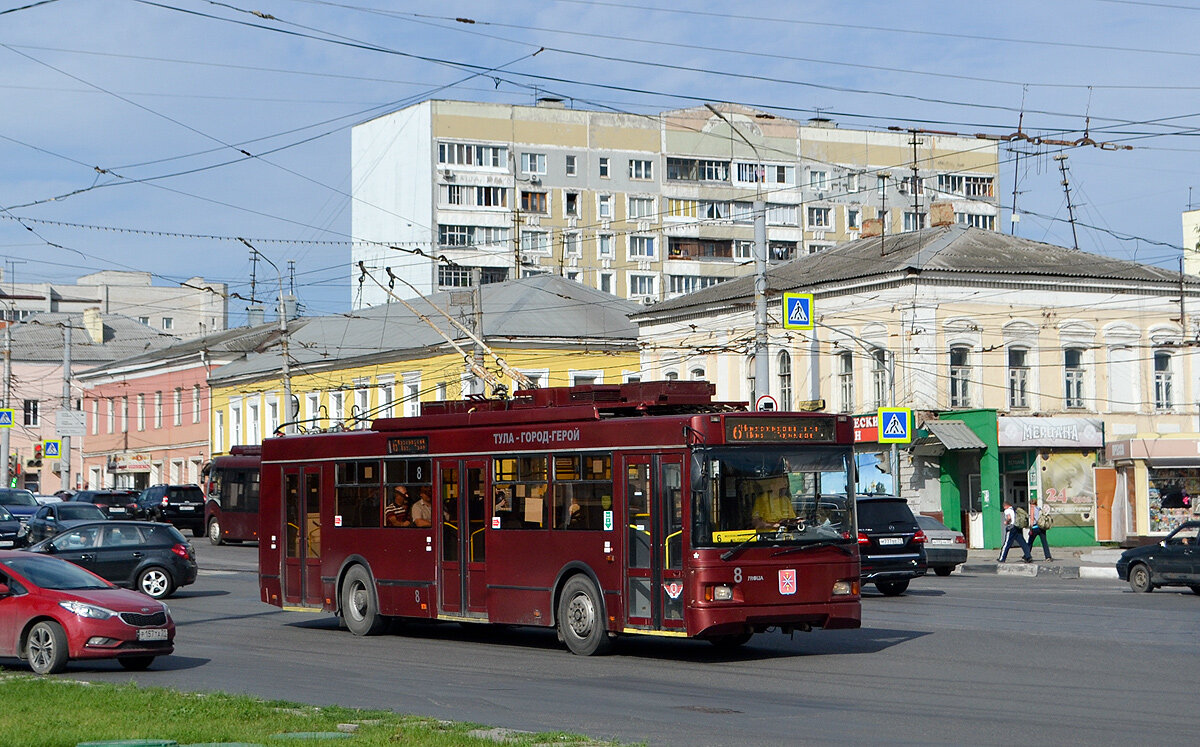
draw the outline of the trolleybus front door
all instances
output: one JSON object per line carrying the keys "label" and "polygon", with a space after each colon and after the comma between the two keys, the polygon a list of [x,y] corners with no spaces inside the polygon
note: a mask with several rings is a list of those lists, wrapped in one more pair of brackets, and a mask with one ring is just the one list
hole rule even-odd
{"label": "trolleybus front door", "polygon": [[283,478],[283,499],[285,507],[285,566],[283,576],[283,596],[286,604],[322,606],[321,569],[321,543],[320,496],[322,470],[320,466],[284,469]]}
{"label": "trolleybus front door", "polygon": [[631,455],[625,458],[624,471],[626,488],[627,586],[627,622],[630,628],[671,631],[683,631],[682,512],[682,456],[669,455]]}
{"label": "trolleybus front door", "polygon": [[487,462],[479,460],[441,460],[439,464],[439,519],[442,535],[440,594],[440,613],[455,617],[486,617],[485,543],[487,479]]}

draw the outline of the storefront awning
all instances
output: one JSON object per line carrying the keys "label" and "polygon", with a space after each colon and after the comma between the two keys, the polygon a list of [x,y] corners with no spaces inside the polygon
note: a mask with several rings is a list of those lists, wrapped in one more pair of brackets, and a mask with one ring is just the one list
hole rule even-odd
{"label": "storefront awning", "polygon": [[912,452],[920,455],[937,456],[948,450],[957,451],[986,450],[987,446],[964,422],[951,420],[941,420],[937,421],[927,421],[921,426],[929,435],[913,439]]}

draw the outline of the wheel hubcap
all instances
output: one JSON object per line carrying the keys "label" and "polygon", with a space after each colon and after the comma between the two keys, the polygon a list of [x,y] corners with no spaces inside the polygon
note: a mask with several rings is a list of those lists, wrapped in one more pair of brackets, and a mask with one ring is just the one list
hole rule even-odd
{"label": "wheel hubcap", "polygon": [[164,574],[157,572],[150,572],[143,578],[142,589],[148,594],[156,597],[163,594],[167,583]]}
{"label": "wheel hubcap", "polygon": [[367,590],[361,583],[356,583],[351,586],[349,598],[350,600],[349,609],[355,620],[360,620],[364,619],[367,608],[368,601]]}
{"label": "wheel hubcap", "polygon": [[209,535],[211,540],[216,541],[220,539],[220,529],[219,524],[216,520],[210,523],[209,530]]}
{"label": "wheel hubcap", "polygon": [[31,666],[36,670],[41,670],[47,668],[54,655],[54,643],[49,631],[42,627],[32,632],[29,645]]}
{"label": "wheel hubcap", "polygon": [[568,623],[573,633],[581,638],[586,638],[591,634],[595,619],[595,611],[590,598],[584,594],[579,594],[571,599],[567,609],[567,615]]}

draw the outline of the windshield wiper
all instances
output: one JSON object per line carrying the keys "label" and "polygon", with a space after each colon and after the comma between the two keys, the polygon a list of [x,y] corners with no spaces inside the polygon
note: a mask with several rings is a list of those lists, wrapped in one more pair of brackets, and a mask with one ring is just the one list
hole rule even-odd
{"label": "windshield wiper", "polygon": [[728,561],[751,544],[757,541],[763,535],[755,533],[755,535],[745,540],[739,544],[723,553],[719,556],[721,560]]}
{"label": "windshield wiper", "polygon": [[772,553],[772,557],[795,552],[799,552],[817,548],[828,547],[833,547],[840,550],[850,557],[853,553],[844,541],[821,541],[809,544],[801,545],[782,549]]}

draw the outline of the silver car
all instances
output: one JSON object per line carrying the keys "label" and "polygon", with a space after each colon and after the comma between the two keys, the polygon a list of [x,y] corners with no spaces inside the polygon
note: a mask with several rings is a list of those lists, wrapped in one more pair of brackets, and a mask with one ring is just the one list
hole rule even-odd
{"label": "silver car", "polygon": [[916,515],[917,523],[924,532],[927,538],[925,545],[928,567],[939,576],[949,576],[957,565],[964,563],[967,559],[967,546],[963,533],[948,527],[933,517],[922,515]]}

